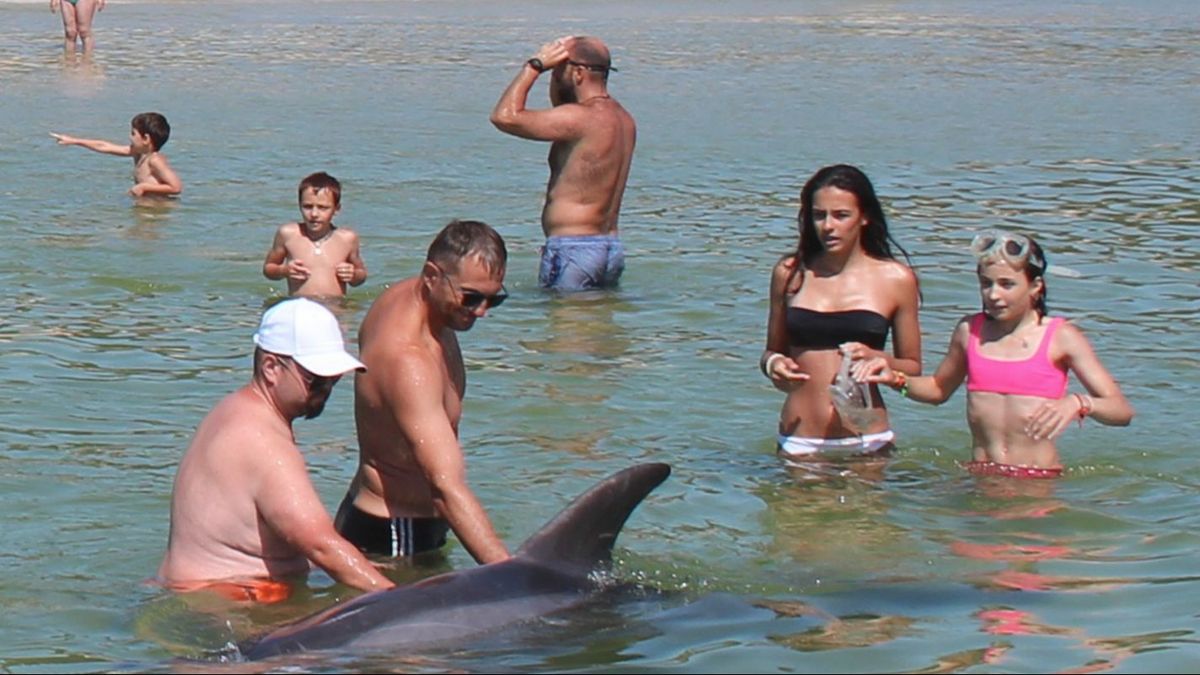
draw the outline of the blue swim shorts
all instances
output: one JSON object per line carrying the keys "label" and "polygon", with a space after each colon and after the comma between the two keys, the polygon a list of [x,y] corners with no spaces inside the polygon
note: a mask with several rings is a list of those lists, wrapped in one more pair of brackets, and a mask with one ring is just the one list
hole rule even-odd
{"label": "blue swim shorts", "polygon": [[577,291],[615,287],[624,269],[624,248],[617,235],[595,235],[591,236],[556,236],[548,238],[543,248],[539,273],[539,286],[559,291]]}

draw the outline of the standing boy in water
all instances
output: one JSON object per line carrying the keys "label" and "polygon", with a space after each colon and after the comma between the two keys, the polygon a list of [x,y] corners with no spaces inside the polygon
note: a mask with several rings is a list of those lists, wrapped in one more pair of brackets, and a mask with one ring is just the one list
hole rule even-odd
{"label": "standing boy in water", "polygon": [[301,181],[298,192],[301,221],[280,225],[263,265],[263,275],[272,280],[288,278],[289,295],[315,297],[345,296],[346,285],[357,286],[365,281],[368,273],[360,252],[358,234],[347,228],[333,226],[332,219],[340,209],[341,186],[337,179],[322,171],[308,176]]}
{"label": "standing boy in water", "polygon": [[134,162],[134,185],[128,193],[135,197],[151,196],[162,197],[178,196],[184,187],[161,150],[170,137],[170,126],[164,116],[155,112],[137,114],[131,121],[130,142],[127,146],[100,140],[79,138],[57,133],[50,134],[61,145],[78,145],[97,152],[119,156],[132,157]]}

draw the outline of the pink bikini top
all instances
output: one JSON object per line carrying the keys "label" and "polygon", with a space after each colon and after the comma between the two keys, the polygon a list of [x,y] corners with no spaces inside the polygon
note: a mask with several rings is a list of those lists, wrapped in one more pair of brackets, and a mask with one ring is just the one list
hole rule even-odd
{"label": "pink bikini top", "polygon": [[970,320],[967,354],[967,390],[973,391],[1034,396],[1050,399],[1060,399],[1067,391],[1067,372],[1050,361],[1048,353],[1053,336],[1064,320],[1061,316],[1051,319],[1035,354],[1028,359],[1015,361],[991,359],[979,354],[980,331],[985,317],[981,312]]}

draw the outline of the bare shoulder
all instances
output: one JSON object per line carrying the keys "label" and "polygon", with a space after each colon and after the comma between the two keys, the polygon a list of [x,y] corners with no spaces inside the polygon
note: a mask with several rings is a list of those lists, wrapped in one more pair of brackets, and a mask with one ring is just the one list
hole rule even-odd
{"label": "bare shoulder", "polygon": [[293,463],[298,459],[303,466],[289,428],[280,422],[273,412],[264,406],[259,398],[246,387],[226,396],[213,410],[203,423],[211,433],[205,434],[217,454],[240,466],[248,473],[266,472],[280,462]]}
{"label": "bare shoulder", "polygon": [[373,359],[368,365],[368,373],[378,386],[390,394],[393,398],[404,401],[417,401],[438,400],[444,385],[444,375],[440,360],[427,349],[411,342],[395,341],[374,352]]}
{"label": "bare shoulder", "polygon": [[876,275],[886,280],[890,283],[902,283],[915,289],[917,281],[915,273],[909,266],[897,260],[884,260],[874,259],[874,271]]}
{"label": "bare shoulder", "polygon": [[1062,322],[1054,336],[1054,342],[1067,353],[1072,353],[1080,349],[1085,349],[1090,350],[1090,343],[1081,329],[1069,320],[1063,318]]}
{"label": "bare shoulder", "polygon": [[894,293],[898,301],[913,300],[918,296],[918,282],[914,271],[907,264],[894,260],[874,260],[872,275],[878,282],[883,284]]}
{"label": "bare shoulder", "polygon": [[[780,258],[775,264],[772,270],[770,289],[773,297],[781,297],[785,294],[785,290],[800,270],[798,255],[789,254]],[[793,294],[797,284],[793,284]]]}
{"label": "bare shoulder", "polygon": [[775,264],[773,268],[772,275],[772,280],[785,280],[793,275],[798,270],[798,256],[790,253],[781,257]]}
{"label": "bare shoulder", "polygon": [[277,230],[277,234],[285,239],[289,239],[301,235],[300,225],[296,222],[289,222],[279,226]]}
{"label": "bare shoulder", "polygon": [[952,341],[961,341],[965,345],[970,332],[970,324],[976,315],[971,314],[961,317],[956,324],[952,334]]}
{"label": "bare shoulder", "polygon": [[338,225],[337,229],[334,232],[334,236],[339,240],[349,244],[357,243],[359,238],[358,234],[352,229],[346,226]]}
{"label": "bare shoulder", "polygon": [[[145,156],[144,163],[153,172],[157,174],[173,174],[174,172],[165,154],[158,151],[154,151]],[[142,161],[140,157],[135,157],[135,162],[139,163]]]}

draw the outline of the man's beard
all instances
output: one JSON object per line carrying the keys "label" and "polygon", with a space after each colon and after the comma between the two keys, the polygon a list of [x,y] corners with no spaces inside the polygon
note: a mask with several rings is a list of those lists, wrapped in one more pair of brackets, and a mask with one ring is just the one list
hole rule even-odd
{"label": "man's beard", "polygon": [[304,419],[309,420],[316,418],[322,413],[328,399],[327,395],[317,398],[313,397],[306,400]]}
{"label": "man's beard", "polygon": [[557,104],[568,104],[578,102],[578,98],[574,85],[566,82],[559,82],[556,87],[556,96]]}

